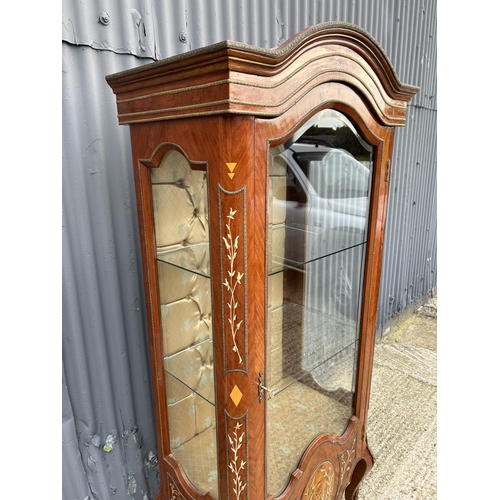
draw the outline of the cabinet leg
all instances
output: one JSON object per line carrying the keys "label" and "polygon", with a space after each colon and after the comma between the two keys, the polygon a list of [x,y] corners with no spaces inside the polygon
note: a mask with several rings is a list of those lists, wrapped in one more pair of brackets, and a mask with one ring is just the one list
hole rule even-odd
{"label": "cabinet leg", "polygon": [[362,458],[359,460],[354,468],[351,478],[351,480],[345,491],[345,500],[354,500],[357,498],[358,490],[360,484],[363,479],[372,467],[373,465],[373,457],[367,446],[364,451]]}

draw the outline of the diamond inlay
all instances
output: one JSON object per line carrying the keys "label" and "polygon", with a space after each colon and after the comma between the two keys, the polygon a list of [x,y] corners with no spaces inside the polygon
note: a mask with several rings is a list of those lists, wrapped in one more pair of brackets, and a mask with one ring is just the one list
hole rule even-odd
{"label": "diamond inlay", "polygon": [[236,407],[237,406],[238,406],[240,401],[241,401],[243,395],[237,385],[235,385],[231,393],[230,392],[230,396]]}

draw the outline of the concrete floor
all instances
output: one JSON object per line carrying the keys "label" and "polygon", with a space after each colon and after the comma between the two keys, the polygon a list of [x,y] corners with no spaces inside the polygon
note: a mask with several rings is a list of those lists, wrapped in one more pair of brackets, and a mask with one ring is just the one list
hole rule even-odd
{"label": "concrete floor", "polygon": [[428,500],[437,498],[437,298],[433,297],[411,316],[386,332],[376,344],[367,436],[370,448],[375,460],[374,466],[360,486],[357,500]]}

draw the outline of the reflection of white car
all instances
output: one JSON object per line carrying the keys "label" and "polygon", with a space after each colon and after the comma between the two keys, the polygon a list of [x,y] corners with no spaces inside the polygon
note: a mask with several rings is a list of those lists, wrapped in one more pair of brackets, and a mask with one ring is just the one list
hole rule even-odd
{"label": "reflection of white car", "polygon": [[[273,202],[286,211],[287,245],[285,260],[292,267],[301,262],[310,262],[327,255],[334,255],[335,267],[332,260],[319,260],[311,266],[309,278],[315,283],[321,275],[331,275],[330,294],[321,294],[330,304],[316,305],[317,310],[330,311],[331,305],[345,316],[355,316],[357,309],[357,296],[360,278],[354,269],[360,269],[363,250],[361,245],[366,239],[367,218],[371,177],[371,170],[345,150],[311,144],[295,143],[279,154],[279,163],[286,163],[286,199],[273,199]],[[340,252],[347,249],[352,249],[347,252]]]}
{"label": "reflection of white car", "polygon": [[306,144],[296,143],[280,154],[287,164],[287,224],[297,224],[320,228],[335,229],[358,233],[365,233],[368,205],[368,198],[371,175],[370,170],[345,150]]}

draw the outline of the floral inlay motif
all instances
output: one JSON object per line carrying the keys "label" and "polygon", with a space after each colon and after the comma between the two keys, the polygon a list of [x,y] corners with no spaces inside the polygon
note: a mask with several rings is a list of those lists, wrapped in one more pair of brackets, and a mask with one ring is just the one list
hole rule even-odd
{"label": "floral inlay motif", "polygon": [[228,274],[223,284],[230,293],[230,298],[227,304],[229,309],[229,317],[227,318],[231,328],[231,333],[233,342],[233,346],[232,350],[238,355],[240,365],[243,361],[236,342],[236,335],[242,324],[243,320],[238,321],[236,311],[238,304],[235,298],[235,291],[237,286],[242,284],[242,279],[245,274],[235,270],[235,260],[237,255],[239,234],[233,239],[231,227],[231,223],[237,211],[230,208],[229,214],[226,216],[228,220],[226,224],[227,233],[226,237],[222,237],[227,250],[227,256],[230,262],[230,266],[227,272]]}
{"label": "floral inlay motif", "polygon": [[303,494],[302,498],[306,500],[329,500],[332,498],[333,490],[334,467],[330,461],[325,461],[321,464],[321,467],[318,467],[309,480]]}
{"label": "floral inlay motif", "polygon": [[185,500],[184,496],[183,496],[172,482],[170,482],[170,496],[171,500]]}
{"label": "floral inlay motif", "polygon": [[356,440],[354,440],[352,445],[350,449],[346,450],[339,456],[340,460],[340,481],[342,485],[347,476],[351,468],[353,460],[355,454]]}
{"label": "floral inlay motif", "polygon": [[242,423],[237,423],[234,428],[233,433],[233,437],[228,433],[228,437],[231,448],[232,454],[231,460],[228,467],[234,476],[233,479],[233,491],[236,495],[236,499],[240,500],[240,495],[246,487],[246,483],[243,482],[242,477],[242,473],[246,465],[246,461],[239,459],[238,452],[243,444],[243,438],[246,432],[242,432],[238,437],[238,432],[242,426]]}

